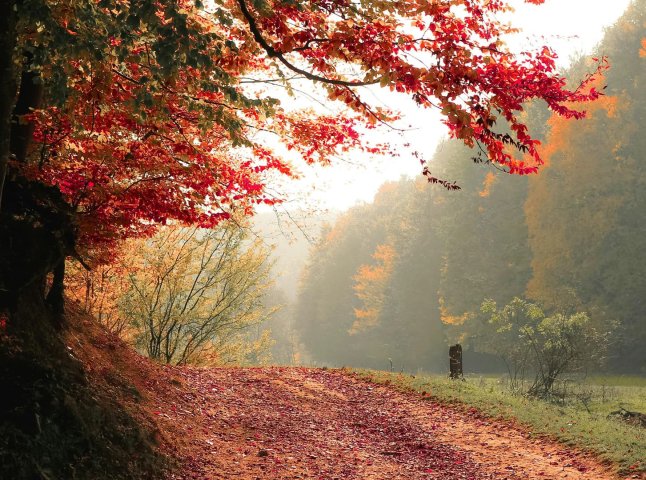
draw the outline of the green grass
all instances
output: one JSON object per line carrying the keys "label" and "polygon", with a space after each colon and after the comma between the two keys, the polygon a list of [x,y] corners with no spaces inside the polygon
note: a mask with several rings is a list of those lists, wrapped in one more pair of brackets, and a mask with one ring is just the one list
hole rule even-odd
{"label": "green grass", "polygon": [[405,391],[428,392],[435,399],[443,403],[476,408],[488,416],[505,419],[514,419],[523,424],[535,435],[551,437],[569,446],[592,452],[615,467],[622,473],[646,473],[646,429],[632,426],[618,420],[606,418],[609,413],[623,407],[628,410],[646,413],[646,380],[635,377],[595,377],[585,382],[567,382],[562,386],[566,395],[559,404],[552,403],[509,393],[501,377],[469,377],[466,382],[452,381],[445,377],[412,375],[363,370],[351,370],[361,377],[371,382],[383,384],[387,383]]}
{"label": "green grass", "polygon": [[607,375],[596,375],[588,378],[588,382],[597,385],[625,386],[628,387],[646,387],[646,377],[633,376],[629,375],[617,375],[613,376]]}

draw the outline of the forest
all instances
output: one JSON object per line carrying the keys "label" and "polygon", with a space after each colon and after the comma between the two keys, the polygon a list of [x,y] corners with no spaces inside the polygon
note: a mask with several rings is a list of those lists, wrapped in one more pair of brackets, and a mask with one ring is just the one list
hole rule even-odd
{"label": "forest", "polygon": [[[641,130],[646,114],[646,0],[632,0],[591,52],[580,53],[563,69],[553,48],[515,45],[518,32],[506,19],[523,3],[540,10],[546,0],[359,1],[331,0],[8,0],[0,5],[0,378],[0,477],[15,479],[387,479],[646,478],[646,323],[642,309],[645,297],[646,174],[639,169],[646,147]],[[339,212],[290,198],[291,185],[304,178],[317,189],[316,169],[362,163],[367,169],[376,158],[417,163],[419,174],[383,182],[374,198]],[[437,115],[437,125],[414,127],[445,132],[442,140],[422,153],[405,140],[411,109]],[[450,346],[460,345],[464,356],[459,372],[448,378]]]}
{"label": "forest", "polygon": [[[570,315],[583,311],[597,332],[606,336],[603,362],[587,366],[592,370],[604,368],[617,373],[645,374],[646,362],[646,325],[642,311],[644,287],[642,241],[646,225],[643,220],[643,175],[638,164],[644,152],[643,136],[638,133],[645,117],[643,87],[645,79],[643,25],[646,19],[643,6],[634,5],[607,33],[594,54],[612,58],[612,68],[604,74],[605,96],[591,107],[588,118],[577,122],[564,121],[538,106],[528,109],[527,120],[531,131],[540,132],[544,162],[539,176],[512,177],[487,165],[474,167],[469,149],[456,140],[447,140],[438,147],[430,164],[437,176],[457,182],[461,189],[457,192],[437,188],[422,179],[405,179],[383,185],[374,202],[354,207],[327,225],[310,251],[295,308],[294,324],[311,359],[322,364],[416,371],[445,371],[448,345],[461,342],[467,349],[467,367],[476,372],[504,370],[494,343],[502,343],[497,327],[480,308],[487,299],[503,305],[521,297],[550,313]],[[582,57],[571,68],[570,77],[585,70],[587,59]]]}

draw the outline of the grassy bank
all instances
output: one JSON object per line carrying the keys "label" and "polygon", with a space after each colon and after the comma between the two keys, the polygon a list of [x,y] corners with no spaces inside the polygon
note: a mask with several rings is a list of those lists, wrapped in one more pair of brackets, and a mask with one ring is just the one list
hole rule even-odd
{"label": "grassy bank", "polygon": [[634,377],[597,377],[585,382],[571,382],[562,401],[556,404],[509,393],[503,381],[494,378],[472,377],[464,381],[452,381],[445,377],[399,374],[379,371],[351,370],[362,378],[375,383],[392,385],[404,391],[427,392],[435,399],[445,403],[474,407],[489,416],[510,420],[516,420],[523,424],[535,435],[552,437],[569,446],[593,452],[602,459],[614,465],[623,473],[644,474],[646,470],[646,429],[628,424],[615,418],[608,418],[608,414],[621,408],[646,413],[646,380]]}

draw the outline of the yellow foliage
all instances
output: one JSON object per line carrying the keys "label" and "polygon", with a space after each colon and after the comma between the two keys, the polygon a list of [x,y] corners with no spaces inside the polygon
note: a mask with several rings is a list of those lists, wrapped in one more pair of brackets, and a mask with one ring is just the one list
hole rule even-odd
{"label": "yellow foliage", "polygon": [[125,242],[123,248],[119,251],[111,264],[95,266],[89,271],[77,262],[70,262],[67,269],[65,282],[66,294],[80,305],[85,312],[95,317],[107,330],[125,340],[130,341],[135,333],[129,319],[120,312],[118,302],[130,286],[127,275],[131,271],[137,249],[132,247],[138,240],[130,240]]}
{"label": "yellow foliage", "polygon": [[269,349],[273,341],[268,330],[254,334],[254,329],[278,308],[265,308],[262,301],[270,285],[266,251],[259,242],[247,242],[246,232],[232,221],[212,230],[186,229],[167,227],[151,238],[127,240],[113,263],[87,271],[72,262],[66,279],[67,294],[108,329],[153,358],[170,363],[191,363],[202,365],[241,363],[261,363],[269,360]]}
{"label": "yellow foliage", "polygon": [[238,365],[256,365],[269,364],[271,361],[271,346],[275,343],[269,330],[264,330],[256,338],[252,338],[249,334],[241,333],[235,335],[219,341],[210,341],[205,344],[204,347],[188,358],[186,362],[193,365],[209,367],[217,366]]}

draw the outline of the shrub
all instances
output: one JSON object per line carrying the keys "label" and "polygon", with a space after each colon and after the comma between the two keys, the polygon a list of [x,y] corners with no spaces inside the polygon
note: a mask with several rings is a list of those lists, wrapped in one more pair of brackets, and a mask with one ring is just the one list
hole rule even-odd
{"label": "shrub", "polygon": [[603,360],[607,348],[608,332],[603,332],[594,326],[586,313],[580,312],[569,315],[557,312],[547,317],[539,306],[517,297],[499,310],[494,300],[485,300],[481,307],[481,312],[485,317],[488,325],[483,346],[486,351],[499,355],[507,365],[512,385],[516,387],[529,374],[533,374],[533,381],[527,391],[530,395],[545,398],[552,397],[556,380],[565,374],[579,372],[600,364]]}

